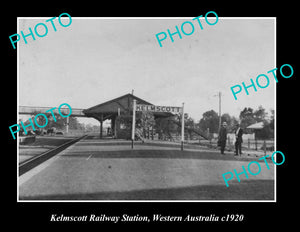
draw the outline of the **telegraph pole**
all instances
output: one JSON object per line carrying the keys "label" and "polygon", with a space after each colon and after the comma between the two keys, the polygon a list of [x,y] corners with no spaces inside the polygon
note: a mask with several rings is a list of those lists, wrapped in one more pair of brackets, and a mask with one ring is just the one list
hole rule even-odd
{"label": "telegraph pole", "polygon": [[218,96],[219,94],[219,131],[221,127],[221,92],[219,92]]}
{"label": "telegraph pole", "polygon": [[133,103],[133,110],[132,125],[132,135],[131,140],[132,138],[132,144],[131,146],[132,150],[134,146],[135,132],[135,128],[136,112],[136,101],[134,98]]}
{"label": "telegraph pole", "polygon": [[183,151],[184,137],[184,103],[182,103],[182,111],[181,124],[182,122],[181,127],[181,151]]}
{"label": "telegraph pole", "polygon": [[218,95],[213,95],[214,97],[217,96],[219,97],[219,131],[221,127],[221,93],[219,90]]}
{"label": "telegraph pole", "polygon": [[66,132],[68,135],[69,129],[69,117],[67,117],[67,118],[66,122],[67,120],[66,125]]}

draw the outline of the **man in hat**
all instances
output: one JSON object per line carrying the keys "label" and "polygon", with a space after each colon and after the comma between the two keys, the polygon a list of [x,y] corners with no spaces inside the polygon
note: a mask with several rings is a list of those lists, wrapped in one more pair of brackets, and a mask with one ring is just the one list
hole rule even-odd
{"label": "man in hat", "polygon": [[227,134],[227,123],[225,122],[223,122],[219,132],[218,141],[218,145],[220,146],[221,154],[225,155],[224,154],[225,146],[226,146]]}
{"label": "man in hat", "polygon": [[243,133],[243,129],[241,128],[239,123],[237,123],[235,133],[236,138],[235,145],[235,154],[237,157],[240,153],[240,155],[242,154],[241,147],[242,141],[243,143],[242,137]]}

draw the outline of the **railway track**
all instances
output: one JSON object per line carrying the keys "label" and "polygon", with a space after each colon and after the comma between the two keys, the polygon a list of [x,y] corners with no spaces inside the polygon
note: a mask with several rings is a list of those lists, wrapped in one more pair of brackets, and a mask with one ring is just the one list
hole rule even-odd
{"label": "railway track", "polygon": [[68,147],[80,140],[86,137],[88,135],[84,135],[84,136],[79,137],[65,143],[55,148],[45,152],[39,155],[35,156],[30,159],[23,162],[24,163],[19,164],[19,176],[20,176],[37,166],[42,163],[54,156]]}

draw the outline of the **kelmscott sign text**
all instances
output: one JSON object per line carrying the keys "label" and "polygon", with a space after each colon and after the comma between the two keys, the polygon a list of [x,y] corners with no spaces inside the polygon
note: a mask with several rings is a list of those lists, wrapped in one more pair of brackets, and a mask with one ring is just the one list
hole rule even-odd
{"label": "kelmscott sign text", "polygon": [[137,104],[136,107],[136,111],[142,111],[159,112],[165,112],[176,113],[180,113],[182,112],[182,108],[181,107],[165,106],[146,105],[141,104]]}

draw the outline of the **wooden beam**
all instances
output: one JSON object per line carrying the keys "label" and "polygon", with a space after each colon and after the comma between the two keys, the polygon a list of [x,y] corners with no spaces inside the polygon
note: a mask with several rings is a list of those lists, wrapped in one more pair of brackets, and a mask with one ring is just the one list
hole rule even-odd
{"label": "wooden beam", "polygon": [[103,114],[101,114],[100,119],[100,139],[102,139],[103,135],[102,131],[103,133]]}

